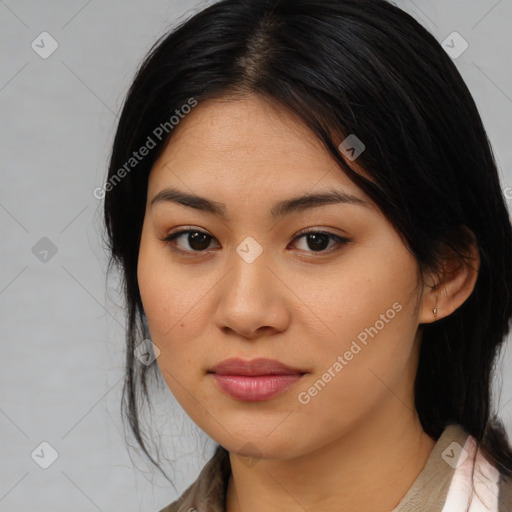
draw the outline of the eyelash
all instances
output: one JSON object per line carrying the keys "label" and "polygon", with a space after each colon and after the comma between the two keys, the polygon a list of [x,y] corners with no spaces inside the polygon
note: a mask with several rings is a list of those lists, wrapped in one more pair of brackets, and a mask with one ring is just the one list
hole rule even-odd
{"label": "eyelash", "polygon": [[[304,251],[315,254],[329,254],[338,251],[343,245],[347,244],[351,240],[329,232],[307,228],[302,230],[295,236],[291,242],[292,243],[309,234],[325,235],[332,239],[336,242],[335,246],[328,250],[316,251]],[[212,240],[214,237],[205,232],[198,229],[189,229],[185,230],[181,230],[170,234],[161,240],[172,246],[172,250],[182,253],[205,253],[206,250],[199,251],[195,250],[191,250],[191,251],[179,249],[174,246],[174,240],[186,234],[193,233],[200,233],[209,236]]]}

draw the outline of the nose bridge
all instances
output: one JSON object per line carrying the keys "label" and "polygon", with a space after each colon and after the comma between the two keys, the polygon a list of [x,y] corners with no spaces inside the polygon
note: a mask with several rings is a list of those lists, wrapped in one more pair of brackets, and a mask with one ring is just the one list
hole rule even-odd
{"label": "nose bridge", "polygon": [[264,249],[254,237],[248,236],[239,243],[230,255],[229,260],[230,269],[226,277],[226,281],[218,297],[218,306],[215,316],[215,322],[220,329],[233,331],[248,339],[257,339],[261,335],[271,329],[279,333],[285,330],[290,320],[288,306],[284,296],[280,296],[279,284],[269,267],[273,265],[269,249]]}
{"label": "nose bridge", "polygon": [[232,280],[231,285],[236,289],[236,295],[240,293],[247,299],[260,294],[265,283],[268,282],[268,271],[267,267],[268,261],[268,252],[264,250],[262,245],[252,236],[248,236],[240,242],[233,254],[231,259],[232,265]]}
{"label": "nose bridge", "polygon": [[275,281],[273,274],[267,266],[270,264],[269,254],[253,237],[247,237],[234,250],[229,259],[230,270],[228,274],[226,283],[221,293],[220,304],[225,316],[224,320],[233,325],[246,326],[269,321],[267,317],[276,307],[279,309],[278,291],[275,287]]}

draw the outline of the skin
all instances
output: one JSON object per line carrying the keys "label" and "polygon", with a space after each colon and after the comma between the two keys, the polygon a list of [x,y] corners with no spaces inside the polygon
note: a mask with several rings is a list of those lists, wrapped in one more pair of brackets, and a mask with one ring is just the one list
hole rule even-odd
{"label": "skin", "polygon": [[[316,138],[300,120],[272,100],[250,95],[200,103],[174,130],[171,142],[155,163],[149,177],[147,203],[141,239],[138,272],[139,287],[153,342],[161,349],[157,363],[172,393],[193,421],[214,440],[229,451],[232,471],[227,490],[227,511],[361,511],[388,512],[396,506],[421,471],[435,443],[423,430],[414,407],[413,383],[417,368],[421,325],[436,320],[431,309],[437,305],[437,320],[455,310],[472,293],[477,270],[447,260],[446,270],[436,288],[434,276],[425,275],[421,282],[417,261],[376,205],[344,175]],[[294,387],[262,403],[236,400],[223,393],[207,370],[229,357],[275,359],[308,373]],[[367,205],[329,204],[294,213],[277,220],[270,216],[270,208],[280,200],[333,188],[340,189],[365,201]],[[344,354],[362,331],[374,325],[396,303],[402,307],[361,349],[306,405],[298,400],[298,393],[306,391]],[[225,204],[228,219],[172,202],[150,203],[155,194],[170,186]],[[169,232],[197,229],[212,236],[206,250],[194,252],[186,234],[169,244],[162,240]],[[303,227],[347,237],[348,243],[336,245],[335,239],[325,239],[325,248],[319,250],[305,237],[293,241]],[[262,247],[262,254],[249,264],[235,250],[250,235]]]}

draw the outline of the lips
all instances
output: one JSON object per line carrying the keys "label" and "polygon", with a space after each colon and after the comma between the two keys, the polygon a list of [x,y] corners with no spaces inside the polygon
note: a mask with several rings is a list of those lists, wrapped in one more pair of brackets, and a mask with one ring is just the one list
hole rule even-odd
{"label": "lips", "polygon": [[263,375],[285,375],[302,374],[307,373],[302,370],[290,367],[276,360],[261,358],[254,359],[249,361],[245,361],[239,358],[232,358],[224,361],[218,364],[208,371],[220,375],[260,376]]}
{"label": "lips", "polygon": [[260,358],[247,361],[237,358],[226,360],[208,370],[221,390],[230,397],[239,400],[253,402],[267,400],[283,392],[293,386],[306,372],[283,364],[275,360]]}

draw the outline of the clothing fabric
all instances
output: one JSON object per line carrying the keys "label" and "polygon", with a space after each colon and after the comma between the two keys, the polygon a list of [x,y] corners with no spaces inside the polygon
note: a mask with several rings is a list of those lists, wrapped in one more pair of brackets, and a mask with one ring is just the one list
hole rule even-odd
{"label": "clothing fabric", "polygon": [[[512,512],[512,479],[504,476],[478,451],[475,462],[473,481],[475,492],[471,495],[471,482],[474,456],[476,452],[476,441],[460,425],[450,424],[445,429],[432,450],[421,472],[401,500],[391,512]],[[226,491],[230,472],[229,452],[219,445],[213,456],[205,465],[196,481],[178,499],[159,512],[225,512]]]}

